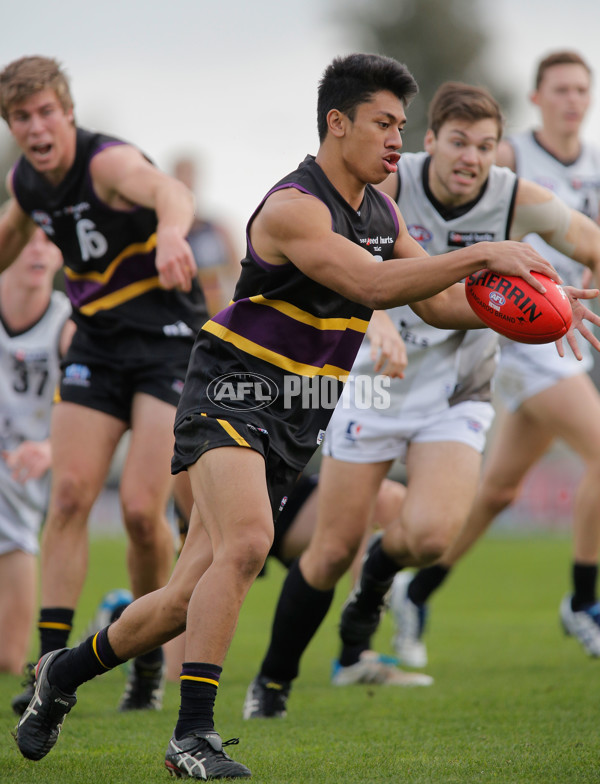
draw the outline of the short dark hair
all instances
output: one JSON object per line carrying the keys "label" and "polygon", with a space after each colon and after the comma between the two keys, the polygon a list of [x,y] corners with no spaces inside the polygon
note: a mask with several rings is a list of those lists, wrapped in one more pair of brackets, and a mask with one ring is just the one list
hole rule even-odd
{"label": "short dark hair", "polygon": [[450,119],[458,119],[473,122],[489,118],[496,122],[498,129],[497,140],[501,138],[504,125],[504,120],[500,106],[496,100],[487,89],[458,82],[445,82],[438,88],[431,101],[428,114],[428,126],[436,136],[443,125]]}
{"label": "short dark hair", "polygon": [[356,53],[348,56],[336,58],[325,70],[319,83],[317,111],[317,120],[319,139],[322,143],[327,133],[327,115],[331,110],[336,109],[345,114],[353,121],[358,105],[368,102],[375,93],[385,90],[393,92],[406,106],[418,91],[418,85],[406,66],[391,58],[379,55]]}
{"label": "short dark hair", "polygon": [[591,77],[592,72],[590,66],[579,53],[571,50],[559,50],[561,51],[552,52],[539,62],[536,72],[535,83],[535,89],[538,89],[545,73],[547,69],[558,65],[573,64],[580,65],[585,68]]}
{"label": "short dark hair", "polygon": [[27,56],[14,61],[7,65],[0,73],[0,110],[3,118],[8,122],[8,114],[12,105],[20,103],[36,93],[46,89],[53,89],[65,113],[74,107],[68,79],[59,62],[55,59],[41,56]]}

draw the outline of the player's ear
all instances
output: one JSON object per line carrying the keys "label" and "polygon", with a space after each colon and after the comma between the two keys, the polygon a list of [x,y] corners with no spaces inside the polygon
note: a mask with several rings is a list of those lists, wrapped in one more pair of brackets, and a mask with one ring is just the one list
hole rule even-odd
{"label": "player's ear", "polygon": [[529,95],[529,101],[535,105],[539,105],[539,96],[538,91],[532,91]]}
{"label": "player's ear", "polygon": [[344,135],[348,118],[345,114],[336,109],[331,109],[327,115],[327,123],[329,132],[339,138]]}
{"label": "player's ear", "polygon": [[435,147],[435,141],[436,137],[432,129],[427,129],[424,139],[424,147],[425,151],[431,155]]}

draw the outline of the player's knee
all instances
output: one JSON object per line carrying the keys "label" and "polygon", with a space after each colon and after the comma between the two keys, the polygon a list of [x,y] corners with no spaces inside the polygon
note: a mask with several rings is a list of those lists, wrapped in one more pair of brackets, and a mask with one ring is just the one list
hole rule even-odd
{"label": "player's knee", "polygon": [[318,547],[310,547],[306,553],[303,562],[310,574],[315,576],[319,585],[334,585],[349,568],[355,558],[360,542],[355,543],[338,539],[332,539],[325,542],[320,543]]}
{"label": "player's knee", "polygon": [[140,546],[151,546],[154,542],[163,522],[160,516],[156,515],[156,510],[144,505],[138,503],[122,502],[124,524],[131,541]]}
{"label": "player's knee", "polygon": [[428,532],[413,543],[411,547],[412,554],[419,566],[426,566],[431,564],[438,560],[443,554],[452,540],[452,535],[446,530]]}
{"label": "player's knee", "polygon": [[54,524],[65,524],[74,519],[81,518],[86,520],[94,500],[89,497],[86,491],[86,483],[78,477],[70,475],[55,478],[49,517],[53,520]]}
{"label": "player's knee", "polygon": [[271,532],[262,528],[254,529],[249,529],[233,537],[231,542],[226,543],[222,552],[217,554],[216,557],[221,556],[238,575],[244,580],[252,580],[256,577],[263,567],[269,553],[273,541]]}

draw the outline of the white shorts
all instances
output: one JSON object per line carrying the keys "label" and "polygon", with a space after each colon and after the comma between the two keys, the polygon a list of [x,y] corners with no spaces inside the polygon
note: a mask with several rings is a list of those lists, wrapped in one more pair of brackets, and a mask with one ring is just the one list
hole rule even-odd
{"label": "white shorts", "polygon": [[412,414],[395,417],[385,416],[373,409],[349,412],[343,409],[336,409],[327,429],[323,447],[323,454],[346,462],[363,463],[375,463],[398,459],[404,462],[409,443],[444,442],[457,442],[469,445],[481,453],[484,449],[486,436],[494,417],[494,409],[490,403],[479,401],[465,401],[436,414],[424,417],[417,417]]}
{"label": "white shorts", "polygon": [[50,484],[49,472],[39,480],[28,480],[23,486],[11,478],[6,463],[0,462],[0,555],[17,550],[22,550],[36,556],[39,551],[38,537],[44,519]]}
{"label": "white shorts", "polygon": [[19,550],[35,555],[39,553],[39,546],[38,537],[40,528],[43,521],[43,515],[40,514],[37,518],[32,514],[27,515],[26,519],[20,518],[11,510],[6,507],[4,501],[0,498],[0,555]]}
{"label": "white shorts", "polygon": [[501,351],[499,364],[494,379],[494,391],[508,411],[515,412],[524,401],[554,385],[562,379],[590,371],[593,364],[592,354],[581,337],[579,343],[583,356],[581,362],[575,358],[569,346],[563,341],[565,349],[565,356],[561,358],[558,354],[554,343],[537,345],[524,344],[503,339],[500,342]]}

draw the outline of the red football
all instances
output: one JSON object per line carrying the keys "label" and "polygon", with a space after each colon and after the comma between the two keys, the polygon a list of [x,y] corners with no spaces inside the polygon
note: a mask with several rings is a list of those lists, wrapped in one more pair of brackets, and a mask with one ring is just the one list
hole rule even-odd
{"label": "red football", "polygon": [[535,272],[531,273],[547,288],[545,294],[540,293],[522,278],[517,276],[502,275],[483,269],[468,277],[465,282],[466,297],[471,307],[484,323],[500,334],[523,343],[550,343],[565,335],[571,324],[572,312],[568,298],[561,287],[545,275]]}

